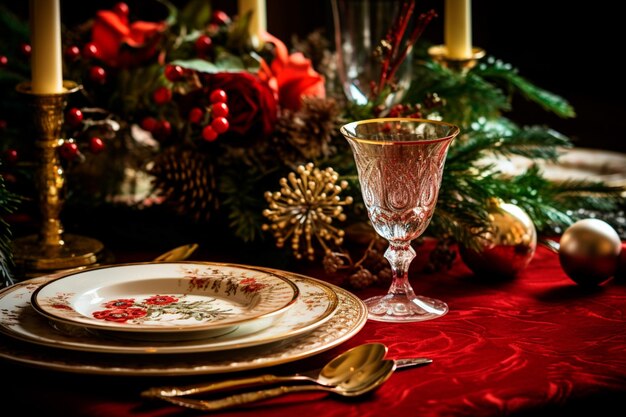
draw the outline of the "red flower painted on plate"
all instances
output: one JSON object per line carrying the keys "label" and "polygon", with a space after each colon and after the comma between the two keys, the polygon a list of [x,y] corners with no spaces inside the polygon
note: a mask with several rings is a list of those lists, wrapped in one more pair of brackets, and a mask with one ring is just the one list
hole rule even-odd
{"label": "red flower painted on plate", "polygon": [[127,308],[125,309],[113,309],[94,312],[93,316],[97,319],[108,321],[117,322],[123,323],[130,320],[146,316],[147,313],[146,310],[139,308]]}
{"label": "red flower painted on plate", "polygon": [[315,71],[310,60],[301,53],[297,53],[289,54],[287,48],[283,42],[268,33],[264,33],[264,40],[275,45],[275,56],[270,67],[263,60],[261,63],[261,69],[259,73],[260,78],[268,81],[269,85],[276,89],[280,106],[287,109],[296,110],[301,108],[302,98],[308,96],[312,97],[325,98],[325,82],[324,77]]}
{"label": "red flower painted on plate", "polygon": [[144,303],[150,305],[165,305],[174,303],[178,301],[178,298],[172,296],[162,295],[155,295],[144,300]]}
{"label": "red flower painted on plate", "polygon": [[255,278],[246,278],[241,281],[241,285],[243,286],[243,292],[248,293],[252,293],[257,292],[266,287],[266,284],[258,283]]}
{"label": "red flower painted on plate", "polygon": [[64,304],[52,304],[51,307],[56,309],[67,310],[72,310],[74,309],[69,306]]}
{"label": "red flower painted on plate", "polygon": [[135,303],[135,299],[115,299],[117,300],[112,300],[104,304],[104,307],[108,309],[123,309],[132,307]]}
{"label": "red flower painted on plate", "polygon": [[132,22],[128,22],[128,16],[109,10],[99,10],[95,17],[92,30],[92,44],[96,46],[96,57],[112,67],[129,67],[140,63],[154,56],[157,50],[157,45],[166,26],[166,22],[152,22],[139,20]]}

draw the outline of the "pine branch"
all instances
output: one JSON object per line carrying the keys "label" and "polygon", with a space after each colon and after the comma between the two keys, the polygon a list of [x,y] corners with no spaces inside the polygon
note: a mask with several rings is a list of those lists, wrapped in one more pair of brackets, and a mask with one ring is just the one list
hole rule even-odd
{"label": "pine branch", "polygon": [[17,205],[20,200],[17,196],[6,189],[2,175],[0,177],[0,275],[1,285],[8,286],[14,283],[12,277],[11,271],[13,267],[12,246],[12,236],[10,227],[3,217],[15,211]]}
{"label": "pine branch", "polygon": [[510,65],[491,57],[482,63],[471,72],[485,78],[506,83],[510,87],[514,88],[522,94],[527,99],[538,104],[544,109],[564,118],[568,118],[575,117],[575,111],[569,102],[557,95],[536,86],[518,74],[518,71]]}

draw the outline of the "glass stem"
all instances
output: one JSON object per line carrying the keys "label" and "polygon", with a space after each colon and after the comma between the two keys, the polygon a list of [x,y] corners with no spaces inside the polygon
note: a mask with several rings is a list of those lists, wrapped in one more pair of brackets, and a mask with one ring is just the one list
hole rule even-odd
{"label": "glass stem", "polygon": [[411,298],[415,296],[414,292],[408,280],[408,274],[409,266],[417,254],[408,241],[395,242],[391,241],[389,246],[384,255],[391,265],[393,279],[388,294],[399,295],[406,295]]}

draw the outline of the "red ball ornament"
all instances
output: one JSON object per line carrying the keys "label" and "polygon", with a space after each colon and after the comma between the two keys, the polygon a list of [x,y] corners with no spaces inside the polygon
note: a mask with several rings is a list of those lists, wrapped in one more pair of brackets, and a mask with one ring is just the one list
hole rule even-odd
{"label": "red ball ornament", "polygon": [[66,58],[71,61],[77,61],[80,56],[80,49],[78,46],[74,45],[66,48],[64,52]]}
{"label": "red ball ornament", "polygon": [[97,154],[101,152],[105,149],[105,145],[101,138],[97,137],[92,137],[90,140],[89,147],[91,152],[95,154]]}
{"label": "red ball ornament", "polygon": [[107,76],[105,69],[99,66],[94,66],[89,69],[89,79],[95,83],[100,84],[105,84],[106,82],[106,74]]}
{"label": "red ball ornament", "polygon": [[621,249],[617,264],[617,269],[615,274],[615,278],[622,281],[626,280],[626,242],[622,242],[621,247]]}
{"label": "red ball ornament", "polygon": [[200,56],[204,56],[208,54],[212,49],[213,48],[213,44],[212,40],[209,36],[205,35],[201,35],[196,39],[195,44],[196,53]]}
{"label": "red ball ornament", "polygon": [[214,119],[211,123],[211,127],[219,134],[225,133],[229,128],[229,123],[227,119],[223,117],[219,117]]}
{"label": "red ball ornament", "polygon": [[177,65],[166,65],[164,73],[165,77],[170,81],[174,82],[178,81],[183,78],[184,72],[183,68]]}
{"label": "red ball ornament", "polygon": [[7,127],[8,125],[7,121],[3,119],[0,119],[0,132],[4,131]]}
{"label": "red ball ornament", "polygon": [[3,68],[7,66],[8,64],[8,59],[7,57],[3,55],[4,56],[0,56],[0,68]]}
{"label": "red ball ornament", "polygon": [[83,119],[83,114],[81,110],[77,108],[70,108],[66,113],[65,120],[67,124],[74,128],[78,126],[82,123]]}
{"label": "red ball ornament", "polygon": [[162,105],[167,103],[171,101],[172,97],[172,92],[169,88],[162,86],[156,89],[153,93],[153,98],[154,102],[158,105]]}
{"label": "red ball ornament", "polygon": [[98,55],[98,48],[94,43],[90,42],[86,44],[85,44],[82,51],[82,54],[85,59],[92,59],[97,57]]}
{"label": "red ball ornament", "polygon": [[211,103],[217,103],[221,102],[225,103],[227,100],[227,95],[225,91],[221,89],[217,89],[213,91],[212,91],[210,95],[210,99]]}
{"label": "red ball ornament", "polygon": [[60,153],[63,158],[70,161],[76,158],[79,153],[79,149],[76,143],[72,142],[64,142],[62,146],[60,148]]}
{"label": "red ball ornament", "polygon": [[152,133],[155,131],[157,126],[159,122],[153,117],[148,117],[150,116],[143,118],[141,122],[141,126],[143,129]]}
{"label": "red ball ornament", "polygon": [[189,114],[188,119],[191,123],[198,124],[201,122],[204,117],[205,113],[203,109],[198,107],[193,107],[195,108],[192,108]]}
{"label": "red ball ornament", "polygon": [[32,49],[30,44],[29,44],[24,43],[20,44],[20,52],[24,57],[29,58],[31,55]]}
{"label": "red ball ornament", "polygon": [[202,132],[202,135],[203,139],[209,142],[212,142],[216,140],[218,136],[218,134],[211,125],[206,125],[208,126],[205,126]]}
{"label": "red ball ornament", "polygon": [[220,102],[212,105],[211,110],[213,117],[226,117],[229,113],[229,109],[226,103],[222,102]]}
{"label": "red ball ornament", "polygon": [[228,14],[223,11],[219,10],[215,10],[212,14],[211,18],[210,23],[222,26],[227,25],[231,23],[231,19]]}

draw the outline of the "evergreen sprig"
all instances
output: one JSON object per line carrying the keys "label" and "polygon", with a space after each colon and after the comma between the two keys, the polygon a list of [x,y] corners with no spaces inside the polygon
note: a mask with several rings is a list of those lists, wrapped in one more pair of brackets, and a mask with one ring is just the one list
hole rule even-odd
{"label": "evergreen sprig", "polygon": [[11,229],[9,225],[3,218],[14,211],[19,201],[17,196],[6,189],[3,177],[0,175],[0,282],[0,286],[8,286],[14,283],[12,277],[13,260],[12,251],[12,238]]}

